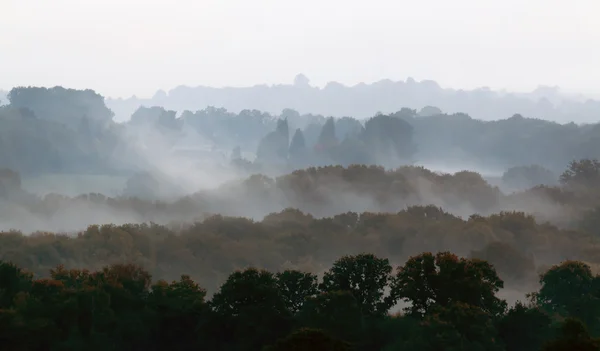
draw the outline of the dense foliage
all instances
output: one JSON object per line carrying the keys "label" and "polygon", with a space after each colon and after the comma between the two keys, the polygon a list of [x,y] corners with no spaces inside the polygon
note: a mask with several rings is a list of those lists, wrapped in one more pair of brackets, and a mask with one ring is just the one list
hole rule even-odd
{"label": "dense foliage", "polygon": [[[0,107],[0,222],[5,230],[0,232],[0,345],[6,350],[161,350],[167,348],[186,350],[598,350],[600,332],[600,278],[595,274],[600,264],[600,174],[598,126],[563,125],[515,116],[504,121],[482,122],[461,114],[446,115],[432,106],[422,113],[407,109],[361,121],[349,117],[333,119],[284,110],[280,117],[248,109],[236,114],[212,107],[179,115],[159,107],[139,108],[128,123],[116,124],[102,97],[94,92],[55,88],[14,88],[8,95],[11,104]],[[199,149],[186,149],[181,141],[187,138],[195,146],[207,141],[212,157],[224,148],[232,150],[224,165],[243,177],[217,188],[179,196],[185,184],[154,171],[179,152],[194,163]],[[25,190],[21,176],[54,172],[124,173],[130,176],[121,195],[84,194],[73,198],[53,193],[40,197]],[[434,161],[458,155],[482,166],[509,168],[500,180],[515,193],[503,192],[478,172],[465,171],[447,174],[408,164],[420,159]],[[211,167],[212,176],[218,178],[227,172]],[[195,176],[194,167],[178,170]]]}
{"label": "dense foliage", "polygon": [[[231,273],[212,297],[186,274],[173,281],[152,281],[149,273],[139,266],[128,264],[113,264],[94,271],[66,268],[60,265],[51,270],[47,278],[37,277],[12,263],[0,261],[0,340],[3,350],[76,350],[84,348],[94,350],[199,350],[533,350],[598,350],[600,340],[594,338],[600,331],[600,318],[595,307],[600,299],[597,287],[600,277],[590,273],[590,267],[581,262],[566,261],[540,274],[540,289],[531,295],[530,301],[509,307],[496,293],[504,286],[493,265],[483,260],[459,257],[449,252],[424,252],[394,269],[387,259],[364,253],[339,258],[320,280],[317,275],[292,269],[283,270],[276,273],[251,267]],[[402,301],[407,303],[402,314],[389,313],[392,307]]]}
{"label": "dense foliage", "polygon": [[[259,220],[270,213],[278,212],[286,208],[294,208],[317,217],[330,217],[347,212],[376,212],[395,213],[408,207],[433,205],[455,215],[467,218],[473,214],[487,216],[501,212],[524,212],[532,215],[540,222],[548,221],[558,226],[585,230],[597,234],[600,180],[600,168],[594,166],[599,161],[585,159],[572,162],[554,186],[539,186],[507,194],[491,184],[477,172],[465,171],[449,174],[433,172],[423,167],[405,166],[392,170],[375,166],[353,165],[348,167],[330,166],[297,170],[292,173],[272,178],[257,173],[245,179],[228,182],[219,188],[204,190],[183,196],[176,196],[178,185],[146,174],[131,177],[127,183],[123,196],[110,196],[94,193],[71,197],[53,193],[40,197],[30,193],[22,188],[19,174],[10,170],[0,170],[0,216],[4,229],[19,228],[25,231],[47,230],[54,231],[69,231],[82,229],[91,223],[113,223],[117,224],[147,222],[166,224],[172,221],[189,222],[201,219],[211,214],[248,217]],[[524,177],[530,176],[532,167],[521,170]],[[169,193],[170,198],[160,196]]]}

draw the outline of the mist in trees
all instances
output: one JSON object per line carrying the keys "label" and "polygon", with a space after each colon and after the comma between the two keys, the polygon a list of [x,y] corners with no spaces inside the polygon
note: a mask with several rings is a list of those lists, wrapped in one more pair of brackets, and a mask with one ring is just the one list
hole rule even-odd
{"label": "mist in trees", "polygon": [[[117,123],[102,96],[90,90],[16,87],[7,94],[8,103],[0,107],[0,339],[6,349],[123,349],[306,350],[422,350],[562,350],[576,344],[583,349],[597,349],[600,330],[599,261],[600,186],[599,126],[564,124],[523,117],[527,110],[511,111],[504,120],[482,121],[429,102],[420,111],[410,104],[359,118],[363,107],[347,104],[351,113],[318,115],[298,112],[291,103],[277,113],[251,109],[251,104],[235,113],[221,107],[204,106],[194,111],[170,107],[171,92],[155,96],[160,103],[137,107],[127,122]],[[291,89],[313,99],[316,89],[301,75]],[[322,90],[340,96],[354,93],[354,89],[333,84]],[[85,179],[107,184],[104,191],[90,191],[95,184],[84,184]],[[508,96],[492,98],[506,102]]]}

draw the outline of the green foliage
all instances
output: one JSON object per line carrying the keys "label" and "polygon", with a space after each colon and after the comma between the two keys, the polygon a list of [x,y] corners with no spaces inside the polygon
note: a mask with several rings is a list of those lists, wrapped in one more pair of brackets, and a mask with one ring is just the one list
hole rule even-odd
{"label": "green foliage", "polygon": [[415,316],[422,316],[428,314],[432,308],[440,307],[445,308],[454,303],[463,303],[480,308],[485,312],[493,316],[501,314],[506,306],[506,302],[494,296],[505,283],[497,276],[495,269],[488,262],[476,259],[460,258],[448,252],[441,252],[435,255],[427,252],[410,258],[404,266],[399,268],[393,287],[394,294],[405,301],[410,302],[411,306],[405,310]]}
{"label": "green foliage", "polygon": [[0,261],[0,309],[6,308],[11,306],[18,293],[22,291],[28,291],[32,281],[32,275],[23,271],[18,267],[12,263]]}
{"label": "green foliage", "polygon": [[520,351],[539,350],[545,341],[549,339],[552,334],[552,320],[549,315],[536,306],[527,306],[520,302],[516,302],[515,306],[511,307],[498,323],[498,333],[507,350],[516,351]]}
{"label": "green foliage", "polygon": [[454,302],[444,306],[435,306],[430,313],[425,316],[423,323],[423,328],[422,332],[424,336],[422,340],[426,340],[423,344],[421,350],[429,350],[470,351],[488,350],[492,351],[496,350],[500,351],[504,349],[502,344],[497,340],[497,331],[490,315],[483,310],[475,306],[458,302]]}
{"label": "green foliage", "polygon": [[540,282],[541,286],[540,291],[531,295],[532,301],[538,304],[549,312],[568,317],[576,318],[581,320],[591,328],[595,328],[599,327],[600,306],[600,278],[592,273],[589,265],[578,261],[566,261],[558,265],[554,266],[540,276]]}
{"label": "green foliage", "polygon": [[207,317],[208,311],[208,306],[205,301],[206,291],[193,281],[191,280],[189,276],[183,275],[180,280],[169,283],[165,281],[159,281],[152,285],[152,289],[148,297],[147,302],[148,308],[154,311],[154,327],[152,333],[152,338],[155,344],[158,349],[174,348],[180,350],[192,349],[192,345],[197,343],[197,334],[196,330],[200,320]]}
{"label": "green foliage", "polygon": [[216,312],[231,316],[238,316],[248,310],[259,312],[273,312],[285,315],[286,311],[285,303],[279,292],[276,277],[270,272],[253,268],[249,268],[243,271],[238,271],[230,275],[226,282],[222,285],[220,289],[213,297],[211,301],[211,305]]}
{"label": "green foliage", "polygon": [[278,272],[276,275],[278,290],[285,303],[287,309],[291,314],[295,314],[300,310],[307,299],[314,296],[318,293],[317,284],[317,276],[313,274],[299,271],[297,270],[286,270],[283,272]]}
{"label": "green foliage", "polygon": [[[562,320],[534,305],[528,306],[518,303],[507,311],[496,312],[490,305],[502,306],[504,301],[486,294],[499,284],[486,262],[459,258],[444,251],[435,255],[424,253],[417,257],[434,263],[437,277],[429,276],[430,291],[435,297],[424,313],[392,316],[379,309],[376,319],[367,308],[382,296],[378,290],[397,289],[389,279],[389,262],[370,254],[340,257],[324,277],[320,285],[326,292],[317,293],[317,276],[307,272],[287,270],[276,273],[252,268],[233,272],[210,301],[206,301],[206,291],[185,274],[170,283],[163,280],[152,283],[148,272],[134,264],[114,264],[95,271],[71,269],[59,266],[51,270],[49,278],[35,278],[9,263],[0,264],[0,289],[2,296],[0,310],[0,341],[5,350],[124,349],[162,350],[166,348],[181,350],[399,350],[536,350],[543,346],[545,350],[598,350],[598,341],[590,336],[584,323],[570,318]],[[536,295],[540,304],[551,282],[547,281]],[[572,269],[579,267],[579,276],[589,276],[584,266],[572,262]],[[404,271],[418,259],[413,257],[398,272]],[[562,322],[558,335],[553,326]]]}
{"label": "green foliage", "polygon": [[364,315],[384,315],[396,302],[396,297],[389,295],[385,296],[385,289],[392,280],[392,267],[387,259],[382,259],[370,254],[361,254],[354,256],[344,256],[334,263],[332,268],[324,274],[323,281],[319,288],[324,292],[347,291],[353,294]]}

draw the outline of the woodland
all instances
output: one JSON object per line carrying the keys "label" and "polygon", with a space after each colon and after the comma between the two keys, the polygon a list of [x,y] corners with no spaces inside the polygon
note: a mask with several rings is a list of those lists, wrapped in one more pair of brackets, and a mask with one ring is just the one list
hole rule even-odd
{"label": "woodland", "polygon": [[[15,88],[8,94],[9,104],[0,107],[0,344],[3,350],[377,350],[600,350],[600,203],[600,130],[597,125],[560,124],[518,116],[486,123],[463,114],[428,113],[407,109],[361,121],[353,118],[328,118],[285,110],[278,116],[251,110],[236,114],[214,107],[179,114],[157,106],[139,108],[127,123],[115,123],[101,96],[93,92],[56,88]],[[229,149],[219,172],[232,172],[236,176],[214,188],[188,188],[162,171],[157,160],[160,150],[141,147],[134,135],[141,133],[169,151],[185,136],[211,144],[211,155]],[[124,175],[129,178],[121,194],[84,193],[78,196],[33,193],[22,182],[29,176],[52,173]],[[503,168],[495,181],[476,170],[442,172],[419,165],[419,161],[439,161],[451,154],[483,169]],[[181,173],[193,179],[196,174],[186,168]]]}

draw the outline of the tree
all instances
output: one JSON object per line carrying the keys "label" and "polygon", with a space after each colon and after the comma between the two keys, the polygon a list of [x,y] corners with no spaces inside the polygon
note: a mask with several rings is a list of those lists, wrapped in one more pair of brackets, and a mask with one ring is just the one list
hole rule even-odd
{"label": "tree", "polygon": [[285,139],[288,141],[288,146],[289,144],[289,130],[287,118],[283,118],[285,119],[279,119],[277,120],[276,133],[280,134]]}
{"label": "tree", "polygon": [[148,325],[151,315],[147,308],[147,298],[150,292],[151,280],[151,275],[141,267],[133,264],[114,264],[103,268],[93,276],[95,283],[109,296],[110,306],[114,313],[111,323],[106,326],[113,336],[113,341],[122,349],[131,349],[135,345],[145,345],[150,344],[150,329]]}
{"label": "tree", "polygon": [[260,140],[257,150],[257,160],[268,164],[284,162],[288,157],[289,141],[289,133],[287,120],[278,120],[276,130],[269,133]]}
{"label": "tree", "polygon": [[404,119],[387,115],[381,115],[370,118],[366,123],[363,138],[372,156],[372,160],[377,160],[378,164],[382,164],[397,167],[400,162],[406,162],[410,161],[415,151],[415,146],[413,143],[413,127]]}
{"label": "tree", "polygon": [[520,302],[517,302],[498,323],[498,333],[507,350],[516,351],[520,351],[539,350],[552,331],[552,319],[544,312],[539,308],[535,306],[527,306]]}
{"label": "tree", "polygon": [[333,338],[323,331],[322,330],[306,328],[302,328],[295,331],[283,339],[279,340],[273,345],[265,348],[265,351],[348,351],[351,349],[349,344],[340,340]]}
{"label": "tree", "polygon": [[540,276],[540,283],[541,287],[539,291],[530,295],[532,301],[553,314],[558,314],[567,317],[571,317],[579,319],[592,328],[597,328],[600,314],[600,280],[597,275],[592,274],[590,266],[582,262],[574,261],[566,261],[558,265],[554,266]]}
{"label": "tree", "polygon": [[426,117],[442,115],[443,114],[442,110],[437,107],[428,105],[424,107],[418,112],[418,116],[422,117]]}
{"label": "tree", "polygon": [[570,186],[577,186],[592,187],[600,184],[600,161],[593,159],[583,159],[576,161],[571,161],[568,167],[560,177],[560,181],[563,185]]}
{"label": "tree", "polygon": [[[76,321],[72,326],[76,332],[73,332],[65,342],[65,347],[80,348],[92,344],[101,349],[113,344],[115,340],[111,340],[107,335],[115,336],[118,324],[116,314],[123,311],[113,309],[111,293],[112,288],[107,288],[108,283],[100,272],[92,272],[85,270],[68,270],[60,265],[50,271],[51,278],[55,281],[62,283],[64,287],[64,296],[75,302],[75,310],[71,307],[70,312],[75,314]],[[115,306],[123,303],[115,296]]]}
{"label": "tree", "polygon": [[13,305],[13,302],[18,293],[22,292],[26,292],[31,288],[32,280],[32,274],[25,272],[12,263],[0,261],[0,309],[8,308]]}
{"label": "tree", "polygon": [[385,291],[392,279],[392,267],[389,263],[389,259],[382,259],[370,254],[360,254],[355,256],[345,256],[339,259],[334,263],[332,268],[324,274],[323,281],[319,286],[320,290],[325,292],[342,291],[347,291],[353,294],[362,310],[365,315],[384,315],[396,302],[396,298],[391,295],[385,295]]}
{"label": "tree", "polygon": [[82,90],[66,89],[62,87],[45,88],[37,87],[15,87],[8,93],[8,98],[12,107],[23,108],[27,108],[33,111],[37,118],[56,121],[77,128],[80,119],[85,116],[95,121],[106,123],[111,122],[114,113],[106,107],[103,97],[92,90]]}
{"label": "tree", "polygon": [[471,257],[483,260],[493,264],[499,275],[507,279],[512,279],[518,281],[529,278],[534,274],[535,266],[533,259],[522,254],[515,246],[508,243],[496,241],[488,244],[480,250],[472,251]]}
{"label": "tree", "polygon": [[[409,120],[417,116],[417,112],[416,109],[411,109],[407,107],[403,107],[398,111],[391,114],[390,113],[390,117],[407,120]],[[379,117],[380,116],[384,114],[378,113]]]}
{"label": "tree", "polygon": [[288,311],[292,314],[296,314],[300,310],[307,298],[314,296],[318,293],[317,284],[317,276],[313,274],[302,272],[295,270],[287,270],[276,274],[277,285],[280,293],[284,301]]}
{"label": "tree", "polygon": [[0,325],[0,339],[3,339],[3,348],[12,344],[15,350],[49,350],[58,347],[69,334],[69,330],[73,322],[67,308],[71,301],[64,294],[64,286],[61,282],[50,279],[33,280],[28,294],[21,293],[16,300],[13,308],[14,314],[11,322],[0,316],[0,320],[4,319],[5,325]]}
{"label": "tree", "polygon": [[356,343],[362,340],[365,329],[365,321],[360,307],[352,293],[348,291],[333,291],[319,294],[308,299],[297,316],[297,320],[300,326],[305,327],[324,330],[338,339],[353,343]]}
{"label": "tree", "polygon": [[326,122],[321,129],[321,131],[317,140],[315,147],[317,151],[330,152],[338,144],[338,140],[336,136],[334,119],[329,117]]}
{"label": "tree", "polygon": [[356,119],[349,117],[343,117],[335,120],[335,126],[336,136],[339,140],[343,140],[347,138],[359,138],[364,131],[364,127],[360,121]]}
{"label": "tree", "polygon": [[503,173],[502,178],[503,183],[514,189],[528,189],[540,185],[554,186],[558,183],[556,175],[551,171],[539,165],[531,165],[527,166],[520,166],[512,167]]}
{"label": "tree", "polygon": [[178,350],[192,349],[196,349],[196,329],[199,319],[203,317],[207,312],[207,305],[205,302],[206,291],[193,281],[186,275],[182,275],[179,281],[168,282],[160,280],[152,286],[152,290],[148,297],[148,305],[156,314],[156,324],[152,334],[155,341],[155,345],[160,349],[174,348]]}
{"label": "tree", "polygon": [[259,350],[265,345],[271,343],[289,333],[291,320],[285,301],[279,291],[276,277],[271,272],[249,268],[243,271],[237,271],[231,274],[212,299],[209,304],[216,313],[215,322],[212,327],[224,328],[235,335],[235,339],[228,336],[229,342],[239,349],[252,350]]}
{"label": "tree", "polygon": [[501,351],[504,349],[498,341],[496,329],[494,325],[492,316],[476,306],[458,302],[453,302],[445,306],[434,306],[430,314],[426,315],[422,324],[422,330],[423,336],[417,339],[426,342],[418,346],[418,350],[480,351],[478,350]]}
{"label": "tree", "polygon": [[571,318],[567,318],[562,324],[560,330],[560,336],[554,340],[549,342],[543,346],[542,351],[596,351],[600,350],[600,340],[591,338],[584,324],[579,320]]}
{"label": "tree", "polygon": [[140,106],[131,116],[129,124],[137,126],[148,126],[161,129],[166,131],[169,130],[181,130],[183,120],[176,118],[177,111],[167,110],[159,106],[148,107]]}
{"label": "tree", "polygon": [[307,152],[306,144],[305,140],[304,135],[300,129],[296,129],[291,141],[289,148],[289,155],[290,161],[294,164],[304,165],[304,162],[306,162]]}
{"label": "tree", "polygon": [[340,164],[344,166],[357,165],[366,165],[374,163],[375,160],[369,151],[368,147],[362,139],[358,137],[346,137],[338,147],[334,156],[335,160]]}
{"label": "tree", "polygon": [[295,76],[294,81],[294,86],[297,87],[304,88],[309,87],[309,79],[303,74],[299,74]]}
{"label": "tree", "polygon": [[238,316],[246,310],[250,309],[258,311],[263,310],[275,311],[282,314],[286,313],[285,303],[279,292],[276,278],[272,273],[264,270],[258,270],[254,268],[249,268],[243,271],[237,271],[231,274],[219,290],[213,297],[210,303],[215,311],[233,316]]}
{"label": "tree", "polygon": [[452,303],[463,303],[480,308],[491,315],[498,315],[506,309],[506,302],[494,296],[503,286],[503,282],[498,276],[492,265],[487,262],[477,259],[470,259],[460,258],[448,252],[441,252],[435,255],[428,253],[424,253],[410,258],[405,265],[399,268],[393,284],[393,295],[411,303],[405,310],[413,315],[420,316],[426,315],[433,307],[438,306],[445,307]]}
{"label": "tree", "polygon": [[302,117],[301,116],[299,112],[293,109],[288,108],[284,108],[286,109],[283,109],[280,116],[285,118],[286,119],[294,121],[295,121]]}
{"label": "tree", "polygon": [[408,350],[414,351],[421,350],[427,345],[427,337],[423,332],[422,321],[413,317],[399,314],[389,316],[382,320],[377,324],[380,338],[379,345],[373,345],[372,349],[385,351]]}

